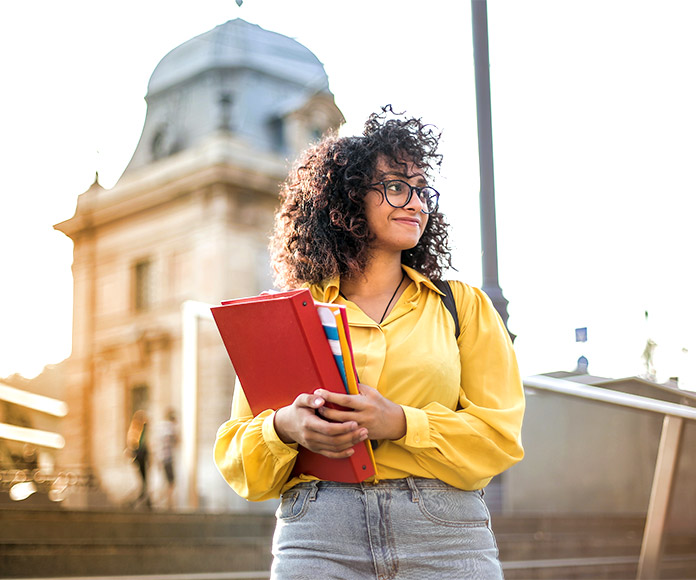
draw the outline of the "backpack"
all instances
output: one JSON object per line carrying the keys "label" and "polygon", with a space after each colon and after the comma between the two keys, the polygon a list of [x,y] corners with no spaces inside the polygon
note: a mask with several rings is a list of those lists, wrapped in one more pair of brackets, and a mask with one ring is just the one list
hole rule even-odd
{"label": "backpack", "polygon": [[455,326],[455,336],[458,340],[460,333],[460,328],[457,311],[452,289],[448,281],[442,280],[432,280],[433,283],[445,296],[440,296],[445,306],[452,316]]}

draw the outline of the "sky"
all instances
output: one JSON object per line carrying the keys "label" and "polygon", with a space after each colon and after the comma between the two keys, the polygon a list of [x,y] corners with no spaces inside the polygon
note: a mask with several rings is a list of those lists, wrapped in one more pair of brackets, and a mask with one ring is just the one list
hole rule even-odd
{"label": "sky", "polygon": [[[523,375],[574,369],[579,355],[588,357],[590,373],[615,379],[645,372],[641,356],[648,337],[657,343],[655,363],[659,381],[678,375],[683,387],[696,389],[696,315],[691,304],[696,293],[694,214],[696,136],[696,2],[689,0],[644,1],[640,0],[490,0],[488,4],[495,181],[500,285],[509,303],[509,329],[517,336],[515,346]],[[368,115],[388,103],[439,127],[444,163],[432,183],[441,193],[441,207],[452,226],[454,277],[474,285],[481,285],[478,162],[470,3],[447,0],[245,0],[241,8],[232,0],[163,1],[25,0],[0,7],[0,52],[3,56],[3,90],[0,94],[0,184],[0,378],[17,372],[29,378],[70,355],[72,308],[72,242],[52,226],[73,216],[78,195],[90,187],[98,170],[100,184],[109,189],[117,182],[136,147],[146,113],[145,96],[150,75],[160,60],[177,45],[230,19],[241,18],[300,41],[323,61],[338,106],[348,120],[341,133],[358,134]],[[575,343],[575,328],[587,327],[587,343]]]}

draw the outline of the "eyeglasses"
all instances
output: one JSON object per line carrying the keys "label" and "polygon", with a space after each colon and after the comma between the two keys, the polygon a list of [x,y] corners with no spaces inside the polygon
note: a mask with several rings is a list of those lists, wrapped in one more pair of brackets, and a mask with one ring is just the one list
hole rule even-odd
{"label": "eyeglasses", "polygon": [[384,197],[389,205],[395,208],[401,208],[406,206],[411,200],[414,190],[422,204],[421,211],[426,214],[434,213],[437,209],[440,195],[434,188],[428,186],[422,187],[415,187],[402,180],[389,180],[371,184],[370,187],[382,186]]}

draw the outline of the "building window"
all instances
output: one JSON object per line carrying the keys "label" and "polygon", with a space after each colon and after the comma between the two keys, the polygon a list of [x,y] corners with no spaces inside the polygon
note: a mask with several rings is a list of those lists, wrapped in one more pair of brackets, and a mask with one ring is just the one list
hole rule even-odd
{"label": "building window", "polygon": [[162,125],[157,129],[152,138],[151,143],[151,151],[153,162],[169,156],[177,152],[180,148],[177,137],[175,137],[173,128],[166,125]]}
{"label": "building window", "polygon": [[130,397],[130,407],[131,415],[140,410],[145,411],[148,409],[149,401],[149,387],[145,384],[140,383],[131,388]]}
{"label": "building window", "polygon": [[323,137],[323,133],[322,129],[316,126],[314,126],[310,131],[310,140],[313,141],[319,141]]}
{"label": "building window", "polygon": [[136,263],[134,267],[134,307],[137,312],[146,311],[152,306],[152,269],[150,260],[143,260]]}
{"label": "building window", "polygon": [[283,118],[274,118],[269,123],[270,136],[271,140],[271,145],[274,151],[278,153],[284,153],[287,149],[287,140]]}

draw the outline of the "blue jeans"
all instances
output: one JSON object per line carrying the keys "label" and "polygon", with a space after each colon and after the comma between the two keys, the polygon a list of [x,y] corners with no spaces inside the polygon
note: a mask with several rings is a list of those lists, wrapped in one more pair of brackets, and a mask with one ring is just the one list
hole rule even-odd
{"label": "blue jeans", "polygon": [[284,494],[276,514],[277,522],[273,543],[272,580],[392,580],[452,580],[457,579],[498,580],[503,578],[496,542],[490,526],[490,516],[481,491],[462,491],[438,480],[409,477],[405,479],[383,481],[377,484],[351,484],[317,481],[298,484]]}

